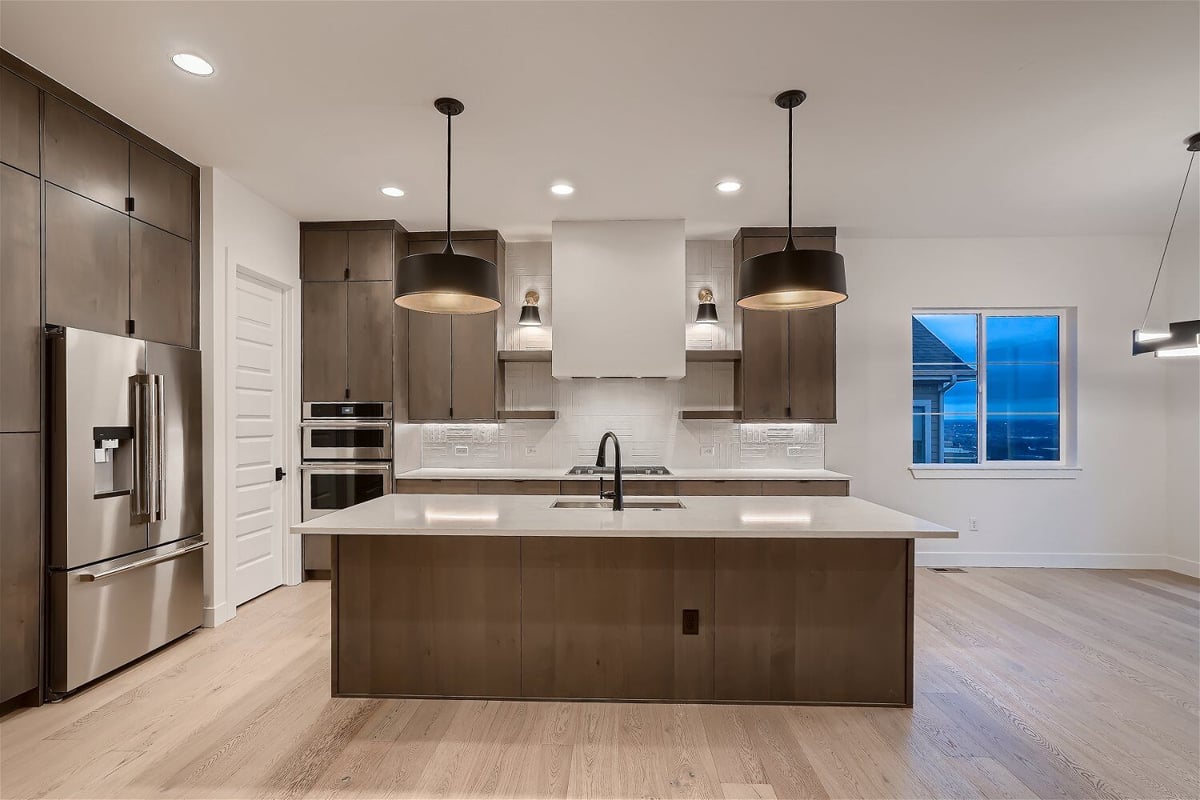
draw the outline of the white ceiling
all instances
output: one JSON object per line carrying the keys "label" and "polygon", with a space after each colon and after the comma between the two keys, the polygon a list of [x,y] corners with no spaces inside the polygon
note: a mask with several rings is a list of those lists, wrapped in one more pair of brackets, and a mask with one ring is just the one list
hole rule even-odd
{"label": "white ceiling", "polygon": [[[770,101],[783,88],[804,88],[811,99],[796,112],[796,224],[829,225],[862,237],[1130,233],[1163,233],[1188,159],[1180,140],[1200,127],[1200,3],[1195,2],[547,3],[52,2],[5,0],[0,5],[0,45],[197,163],[216,166],[302,220],[394,217],[413,230],[444,227],[444,120],[431,106],[438,95],[458,96],[468,108],[455,124],[455,227],[497,227],[511,240],[547,237],[552,219],[685,218],[692,237],[725,236],[741,225],[774,225],[786,222],[785,114]],[[176,51],[199,52],[217,67],[211,79],[190,78],[169,62]],[[740,195],[718,197],[712,185],[728,175],[746,182]],[[557,199],[546,189],[557,178],[575,183],[576,195]],[[408,193],[402,200],[384,198],[377,187],[395,183]]]}

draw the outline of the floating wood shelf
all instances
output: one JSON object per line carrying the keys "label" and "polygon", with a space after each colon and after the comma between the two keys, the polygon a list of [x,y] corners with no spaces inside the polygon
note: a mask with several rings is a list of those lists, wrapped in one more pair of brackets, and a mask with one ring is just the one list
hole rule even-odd
{"label": "floating wood shelf", "polygon": [[742,357],[742,350],[711,350],[691,349],[686,351],[686,361],[691,362],[734,362],[741,361]]}
{"label": "floating wood shelf", "polygon": [[680,414],[680,418],[686,420],[741,420],[743,411],[736,409],[719,409],[715,410],[681,410]]}
{"label": "floating wood shelf", "polygon": [[501,362],[551,362],[551,350],[502,350],[498,352],[498,357]]}
{"label": "floating wood shelf", "polygon": [[499,410],[498,415],[499,419],[503,421],[510,420],[553,420],[557,419],[557,412],[554,410]]}

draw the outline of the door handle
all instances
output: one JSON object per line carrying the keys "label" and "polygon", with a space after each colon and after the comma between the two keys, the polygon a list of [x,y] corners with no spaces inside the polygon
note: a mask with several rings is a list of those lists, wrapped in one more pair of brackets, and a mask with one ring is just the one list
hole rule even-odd
{"label": "door handle", "polygon": [[277,482],[282,481],[287,474],[285,470],[281,467],[275,467],[275,481]]}

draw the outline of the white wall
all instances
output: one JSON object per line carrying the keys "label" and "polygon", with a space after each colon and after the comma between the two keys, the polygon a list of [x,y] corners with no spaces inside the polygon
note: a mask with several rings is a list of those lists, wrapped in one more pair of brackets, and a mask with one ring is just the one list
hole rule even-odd
{"label": "white wall", "polygon": [[[1087,238],[891,240],[838,240],[847,265],[850,298],[838,310],[838,424],[826,427],[826,467],[853,475],[852,494],[959,529],[959,540],[918,543],[921,562],[930,564],[1079,566],[1161,568],[1167,565],[1167,449],[1166,380],[1163,359],[1130,356],[1130,331],[1140,323],[1161,250],[1161,238]],[[1078,458],[1082,471],[1073,479],[916,480],[910,475],[911,313],[914,307],[1071,306],[1078,308]],[[1195,459],[1195,434],[1181,445]],[[979,531],[967,531],[970,516],[978,519]],[[1197,495],[1193,460],[1190,495]]]}
{"label": "white wall", "polygon": [[[232,461],[232,433],[227,422],[233,391],[227,379],[229,364],[227,335],[236,271],[241,265],[284,287],[289,327],[284,356],[290,371],[290,385],[286,387],[287,430],[297,431],[299,414],[300,340],[299,222],[217,169],[203,167],[201,178],[202,209],[201,274],[201,335],[204,377],[204,448],[205,528],[210,542],[205,561],[205,625],[218,625],[236,615],[227,587],[229,550],[228,507],[228,466]],[[294,584],[299,578],[298,544],[286,539],[295,549],[285,567],[285,580]],[[298,479],[289,480],[288,510],[299,508]],[[298,442],[291,442],[294,452],[287,472],[298,477]]]}
{"label": "white wall", "polygon": [[[1167,490],[1168,568],[1200,578],[1200,359],[1157,359],[1167,379],[1166,400],[1168,429],[1166,442]],[[1200,228],[1197,224],[1197,193],[1193,190],[1181,211],[1181,229],[1177,229],[1169,249],[1160,291],[1165,289],[1163,313],[1152,310],[1152,318],[1159,317],[1163,322],[1200,319]],[[1156,296],[1155,307],[1161,299]]]}

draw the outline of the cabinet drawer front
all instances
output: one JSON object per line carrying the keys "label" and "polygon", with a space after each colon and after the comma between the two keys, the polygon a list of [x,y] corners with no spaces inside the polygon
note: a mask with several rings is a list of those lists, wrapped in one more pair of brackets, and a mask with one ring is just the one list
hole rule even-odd
{"label": "cabinet drawer front", "polygon": [[[600,489],[600,479],[598,478],[579,480],[565,480],[560,483],[559,493],[562,495],[573,496],[598,496]],[[612,480],[604,480],[604,486],[605,490],[612,490]],[[630,484],[626,484],[627,489]]]}
{"label": "cabinet drawer front", "polygon": [[674,496],[677,492],[677,485],[675,481],[659,480],[625,480],[624,485],[624,492],[626,496]]}
{"label": "cabinet drawer front", "polygon": [[555,480],[484,480],[477,483],[479,494],[514,495],[557,495],[560,491],[560,482]]}
{"label": "cabinet drawer front", "polygon": [[44,175],[45,179],[112,208],[124,212],[129,186],[129,143],[125,138],[84,114],[47,94],[44,109]]}
{"label": "cabinet drawer front", "polygon": [[849,496],[849,485],[847,481],[827,480],[795,481],[785,480],[783,481],[764,481],[762,485],[762,494],[766,496]]}
{"label": "cabinet drawer front", "polygon": [[678,494],[682,496],[758,496],[762,494],[762,483],[758,481],[732,480],[714,480],[710,481],[678,481]]}
{"label": "cabinet drawer front", "polygon": [[472,480],[450,479],[397,479],[395,492],[399,494],[477,494],[477,482]]}

